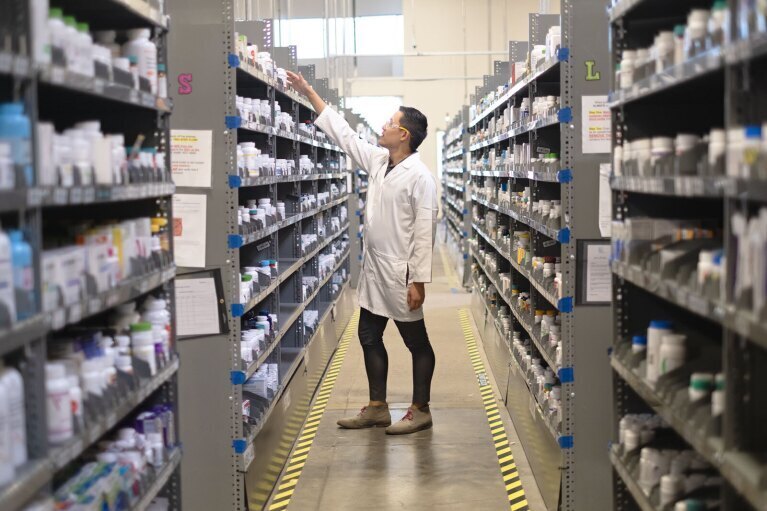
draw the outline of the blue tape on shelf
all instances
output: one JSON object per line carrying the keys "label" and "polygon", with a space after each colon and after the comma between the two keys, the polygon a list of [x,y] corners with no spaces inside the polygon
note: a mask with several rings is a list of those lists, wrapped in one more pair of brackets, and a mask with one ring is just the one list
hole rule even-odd
{"label": "blue tape on shelf", "polygon": [[560,243],[566,244],[570,242],[570,229],[566,227],[561,229],[558,232],[557,238]]}
{"label": "blue tape on shelf", "polygon": [[363,233],[357,233],[357,237],[361,239],[363,235],[361,234]]}
{"label": "blue tape on shelf", "polygon": [[558,300],[558,308],[561,313],[568,313],[572,312],[573,308],[573,302],[572,297],[565,297]]}
{"label": "blue tape on shelf", "polygon": [[463,259],[466,260],[469,258],[469,255],[466,253],[463,254]]}
{"label": "blue tape on shelf", "polygon": [[558,373],[561,383],[570,383],[574,382],[574,368],[570,367],[566,367],[560,369]]}
{"label": "blue tape on shelf", "polygon": [[574,447],[574,437],[572,436],[561,436],[563,437],[559,437],[558,441],[560,448],[565,449],[570,449]]}
{"label": "blue tape on shelf", "polygon": [[357,217],[361,216],[361,211],[359,210],[358,209],[355,213]]}
{"label": "blue tape on shelf", "polygon": [[245,308],[244,304],[234,303],[236,304],[231,304],[231,309],[232,317],[241,317],[243,316],[245,312]]}
{"label": "blue tape on shelf", "polygon": [[564,107],[559,110],[558,115],[558,121],[563,123],[567,123],[571,122],[573,118],[572,109],[569,107]]}
{"label": "blue tape on shelf", "polygon": [[557,50],[556,55],[558,61],[562,62],[566,62],[569,58],[570,54],[569,53],[569,48],[565,47],[561,47]]}
{"label": "blue tape on shelf", "polygon": [[229,249],[237,249],[243,246],[243,237],[240,235],[228,235],[227,244]]}
{"label": "blue tape on shelf", "polygon": [[468,237],[468,233],[465,231],[462,232],[462,237],[464,238]]}
{"label": "blue tape on shelf", "polygon": [[557,174],[557,181],[560,183],[566,184],[572,182],[573,178],[572,172],[571,169],[561,169]]}
{"label": "blue tape on shelf", "polygon": [[233,449],[236,454],[242,454],[246,451],[247,447],[247,441],[244,439],[237,439],[232,441],[232,445]]}
{"label": "blue tape on shelf", "polygon": [[362,261],[363,258],[362,255],[359,255],[358,258],[359,261]]}
{"label": "blue tape on shelf", "polygon": [[242,186],[242,178],[239,176],[234,176],[230,175],[229,177],[228,175],[228,184],[230,188],[230,189],[234,189],[238,188]]}
{"label": "blue tape on shelf", "polygon": [[246,380],[246,373],[242,371],[230,371],[230,380],[233,385],[242,385]]}
{"label": "blue tape on shelf", "polygon": [[238,56],[230,53],[228,56],[228,63],[229,67],[236,68],[240,66],[240,60]]}
{"label": "blue tape on shelf", "polygon": [[467,209],[463,209],[462,213],[464,216],[468,214],[468,210]]}
{"label": "blue tape on shelf", "polygon": [[230,129],[234,129],[239,128],[242,124],[242,119],[238,116],[226,116],[225,119],[225,123],[227,128]]}

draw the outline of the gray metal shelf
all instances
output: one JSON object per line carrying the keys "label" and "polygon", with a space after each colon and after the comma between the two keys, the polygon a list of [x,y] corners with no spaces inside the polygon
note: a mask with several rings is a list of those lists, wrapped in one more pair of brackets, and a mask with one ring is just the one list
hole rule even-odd
{"label": "gray metal shelf", "polygon": [[160,493],[170,480],[173,474],[179,467],[181,463],[182,456],[180,446],[171,452],[168,460],[159,470],[156,474],[154,479],[150,486],[144,493],[140,499],[131,509],[131,511],[142,511],[146,510],[153,500]]}
{"label": "gray metal shelf", "polygon": [[346,173],[315,173],[311,174],[304,174],[280,176],[264,176],[239,178],[240,182],[237,187],[240,188],[262,186],[274,184],[295,182],[314,181],[319,180],[340,179],[345,178]]}
{"label": "gray metal shelf", "polygon": [[528,269],[519,264],[513,257],[497,245],[494,240],[477,225],[473,224],[474,230],[484,238],[501,256],[507,260],[516,271],[520,274],[537,290],[539,294],[549,302],[555,309],[560,310],[561,300],[554,296],[552,292],[546,289],[545,285],[537,280]]}
{"label": "gray metal shelf", "polygon": [[525,317],[512,302],[511,298],[501,291],[501,287],[497,280],[493,277],[494,273],[489,271],[476,252],[472,251],[472,255],[482,269],[485,273],[485,275],[495,288],[497,293],[506,303],[509,307],[512,313],[528,334],[528,335],[533,342],[538,352],[542,355],[548,366],[556,371],[560,368],[556,363],[553,355],[550,351],[546,349],[533,323],[530,322],[530,318]]}
{"label": "gray metal shelf", "polygon": [[172,109],[172,102],[166,98],[161,98],[150,93],[115,83],[109,82],[100,78],[92,78],[75,73],[59,66],[51,65],[40,70],[40,83],[60,88],[72,90],[92,97],[147,109],[155,110],[162,113],[170,113]]}
{"label": "gray metal shelf", "polygon": [[488,140],[471,145],[470,150],[474,152],[512,138],[527,134],[536,130],[554,126],[562,122],[558,113],[542,118],[536,119],[516,128],[512,128],[505,132],[495,136]]}
{"label": "gray metal shelf", "polygon": [[609,103],[611,108],[618,108],[639,100],[648,98],[677,87],[691,84],[697,80],[724,70],[724,60],[722,48],[715,48],[690,59],[676,66],[672,66],[661,72],[639,81],[627,89],[621,89],[610,94]]}
{"label": "gray metal shelf", "polygon": [[490,106],[471,120],[469,127],[472,128],[479,122],[496,110],[503,106],[513,97],[521,93],[526,92],[530,84],[540,79],[545,76],[548,76],[559,71],[560,60],[557,58],[551,58],[546,60],[542,66],[535,72],[526,77],[522,78],[515,83],[499,98]]}
{"label": "gray metal shelf", "polygon": [[653,505],[648,497],[637,483],[637,478],[631,473],[629,469],[624,463],[619,454],[619,448],[616,444],[610,447],[609,455],[610,460],[615,470],[624,483],[636,502],[641,511],[659,511],[657,507]]}
{"label": "gray metal shelf", "polygon": [[472,195],[472,200],[488,208],[510,217],[530,227],[536,231],[548,237],[557,242],[562,243],[565,236],[569,241],[569,230],[555,229],[544,224],[512,209],[503,207],[483,199],[476,195]]}
{"label": "gray metal shelf", "polygon": [[93,424],[87,424],[82,434],[63,445],[53,447],[50,456],[55,471],[60,470],[82,455],[87,449],[115,427],[151,395],[156,391],[166,382],[175,375],[179,367],[179,359],[174,359],[147,382],[137,389],[121,396],[121,403]]}
{"label": "gray metal shelf", "polygon": [[[536,395],[530,387],[528,382],[525,380],[526,387],[534,405],[532,407],[540,420],[546,427],[546,431],[556,443],[558,442],[561,435],[548,420]],[[486,312],[493,320],[494,325],[499,335],[502,339],[506,339],[498,328],[497,321],[495,314],[488,305],[484,298],[480,296],[482,303],[485,308]],[[527,373],[522,368],[514,355],[512,353],[510,357],[511,362],[519,373],[523,374]],[[478,288],[478,283],[473,281],[475,288]]]}
{"label": "gray metal shelf", "polygon": [[473,176],[482,177],[511,178],[526,179],[538,182],[561,183],[570,177],[566,170],[550,171],[533,170],[527,165],[519,165],[512,169],[496,170],[474,170],[469,173]]}

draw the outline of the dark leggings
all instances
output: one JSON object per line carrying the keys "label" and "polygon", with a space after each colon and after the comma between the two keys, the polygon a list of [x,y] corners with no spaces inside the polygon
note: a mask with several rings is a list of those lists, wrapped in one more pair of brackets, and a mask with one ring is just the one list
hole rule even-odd
{"label": "dark leggings", "polygon": [[[377,315],[361,307],[358,335],[363,349],[371,401],[377,401],[386,402],[387,394],[388,355],[383,342],[383,334],[388,321],[387,317]],[[431,382],[435,366],[435,355],[428,338],[424,319],[412,322],[394,321],[406,345],[412,354],[413,366],[413,403],[423,405],[429,403]]]}

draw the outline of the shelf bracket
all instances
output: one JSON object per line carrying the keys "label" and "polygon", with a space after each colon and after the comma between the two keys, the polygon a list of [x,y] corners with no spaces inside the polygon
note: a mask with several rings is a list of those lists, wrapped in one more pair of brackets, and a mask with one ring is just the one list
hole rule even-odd
{"label": "shelf bracket", "polygon": [[562,313],[571,313],[573,310],[573,302],[572,297],[564,297],[558,300],[558,310]]}
{"label": "shelf bracket", "polygon": [[238,116],[226,116],[225,119],[225,123],[227,128],[230,129],[236,129],[241,127],[242,125],[242,118]]}
{"label": "shelf bracket", "polygon": [[246,451],[248,443],[247,445],[247,439],[236,439],[232,441],[232,447],[235,453],[238,454],[242,454]]}
{"label": "shelf bracket", "polygon": [[239,67],[241,62],[239,57],[235,54],[230,53],[228,56],[228,64],[230,68],[237,68]]}
{"label": "shelf bracket", "polygon": [[570,435],[571,436],[563,436],[559,437],[558,442],[559,445],[561,449],[570,449],[574,447],[574,437]]}
{"label": "shelf bracket", "polygon": [[566,244],[570,242],[570,229],[566,227],[561,229],[560,229],[557,234],[557,240],[561,243]]}
{"label": "shelf bracket", "polygon": [[571,169],[563,169],[557,172],[557,181],[562,184],[567,184],[573,182],[573,177]]}
{"label": "shelf bracket", "polygon": [[242,236],[238,234],[233,235],[229,235],[227,241],[227,245],[229,249],[239,249],[244,245],[244,241]]}
{"label": "shelf bracket", "polygon": [[228,185],[230,189],[236,189],[241,187],[242,185],[242,178],[239,176],[228,175]]}
{"label": "shelf bracket", "polygon": [[559,370],[558,374],[559,380],[560,378],[561,383],[574,383],[574,368],[570,367],[564,367]]}
{"label": "shelf bracket", "polygon": [[242,371],[230,371],[230,380],[233,385],[240,385],[244,384],[247,379],[246,377],[246,373]]}
{"label": "shelf bracket", "polygon": [[561,123],[569,123],[573,120],[573,116],[571,107],[564,107],[559,110],[558,114],[558,121]]}
{"label": "shelf bracket", "polygon": [[233,318],[241,317],[243,316],[245,312],[245,308],[244,304],[240,304],[236,303],[235,304],[231,304],[231,313]]}
{"label": "shelf bracket", "polygon": [[565,62],[569,60],[570,53],[569,52],[569,48],[565,47],[561,47],[556,51],[556,56],[559,62]]}

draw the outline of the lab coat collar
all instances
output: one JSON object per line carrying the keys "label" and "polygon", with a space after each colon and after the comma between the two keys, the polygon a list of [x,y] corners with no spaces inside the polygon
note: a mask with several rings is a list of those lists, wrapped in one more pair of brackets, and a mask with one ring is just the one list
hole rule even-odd
{"label": "lab coat collar", "polygon": [[420,156],[418,152],[414,152],[403,160],[398,164],[394,168],[400,167],[406,170],[411,168],[421,161]]}

